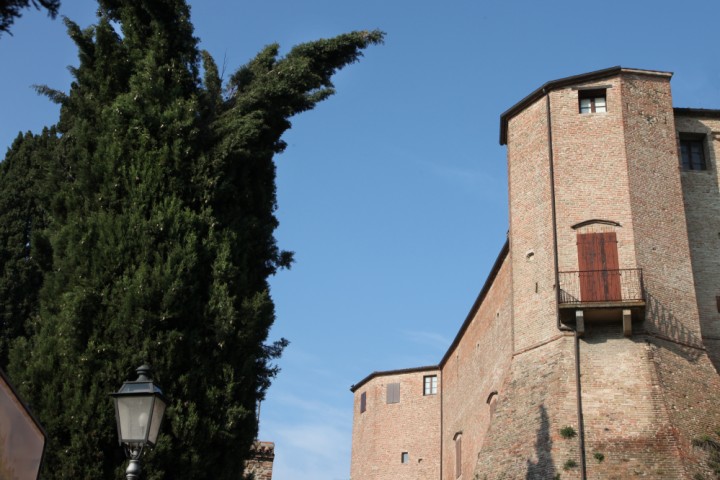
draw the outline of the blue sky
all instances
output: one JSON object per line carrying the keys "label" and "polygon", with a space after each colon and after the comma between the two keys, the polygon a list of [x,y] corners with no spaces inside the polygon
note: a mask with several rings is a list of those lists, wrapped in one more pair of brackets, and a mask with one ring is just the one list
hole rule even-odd
{"label": "blue sky", "polygon": [[[336,75],[337,94],[311,111],[296,117],[285,138],[289,148],[278,158],[279,246],[296,252],[296,265],[271,280],[278,315],[271,338],[286,337],[292,342],[279,362],[282,369],[262,406],[261,438],[276,442],[275,480],[348,480],[349,472],[352,411],[351,385],[373,371],[436,364],[445,352],[476,297],[504,241],[508,226],[505,151],[498,143],[500,114],[546,81],[617,65],[676,72],[672,82],[675,107],[720,108],[720,64],[717,53],[720,1],[610,0],[604,2],[500,0],[366,0],[360,3],[343,0],[198,0],[191,2],[196,34],[229,75],[268,43],[279,42],[285,53],[292,45],[353,30],[378,28],[387,32],[386,44],[368,49],[364,58]],[[57,120],[57,108],[30,88],[36,83],[67,91],[70,79],[66,66],[77,64],[76,53],[59,20],[52,21],[41,12],[27,11],[8,35],[0,36],[0,149],[5,150],[19,131],[37,131]],[[64,0],[61,12],[85,27],[93,22],[95,6],[91,0]]]}

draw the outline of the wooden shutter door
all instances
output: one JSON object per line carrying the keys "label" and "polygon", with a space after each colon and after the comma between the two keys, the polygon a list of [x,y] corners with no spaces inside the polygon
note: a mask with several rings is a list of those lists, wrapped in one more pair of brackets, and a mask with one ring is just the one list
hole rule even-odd
{"label": "wooden shutter door", "polygon": [[601,232],[584,234],[578,233],[577,238],[581,301],[585,302],[616,301],[622,300],[616,232]]}

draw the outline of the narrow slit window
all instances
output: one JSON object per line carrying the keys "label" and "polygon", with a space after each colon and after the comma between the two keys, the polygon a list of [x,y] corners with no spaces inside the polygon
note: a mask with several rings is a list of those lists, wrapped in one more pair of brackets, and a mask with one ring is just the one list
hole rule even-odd
{"label": "narrow slit window", "polygon": [[362,392],[364,393],[361,393],[360,402],[360,413],[364,413],[366,411],[367,407],[366,396],[366,392]]}
{"label": "narrow slit window", "polygon": [[407,452],[402,452],[401,457],[401,463],[404,464],[408,464],[409,462],[409,453]]}

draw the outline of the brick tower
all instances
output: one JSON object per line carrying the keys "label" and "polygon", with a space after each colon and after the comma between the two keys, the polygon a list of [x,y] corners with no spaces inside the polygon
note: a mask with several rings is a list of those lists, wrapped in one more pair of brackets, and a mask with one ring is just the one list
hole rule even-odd
{"label": "brick tower", "polygon": [[[507,145],[509,190],[510,235],[486,283],[448,352],[436,367],[439,401],[426,400],[410,383],[415,371],[377,372],[353,387],[357,401],[371,390],[384,387],[388,377],[416,398],[407,408],[427,409],[426,422],[439,422],[437,441],[440,456],[436,471],[422,478],[465,479],[629,478],[634,477],[680,479],[711,478],[713,450],[720,443],[720,380],[715,367],[720,364],[720,199],[716,150],[720,129],[720,110],[673,109],[670,88],[671,73],[617,67],[548,82],[501,115],[501,144]],[[393,457],[382,459],[367,450],[378,437],[389,431],[415,438],[402,420],[403,402],[377,402],[361,412],[356,404],[353,439],[353,480],[416,478]],[[358,465],[376,465],[372,475]],[[391,466],[396,473],[384,476]]]}

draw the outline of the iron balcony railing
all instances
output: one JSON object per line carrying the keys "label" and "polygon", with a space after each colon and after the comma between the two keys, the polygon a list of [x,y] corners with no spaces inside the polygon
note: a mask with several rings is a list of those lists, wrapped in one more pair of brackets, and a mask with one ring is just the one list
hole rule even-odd
{"label": "iron balcony railing", "polygon": [[643,291],[642,268],[630,269],[559,272],[560,294],[560,304],[588,303],[609,303],[640,302],[644,301]]}

